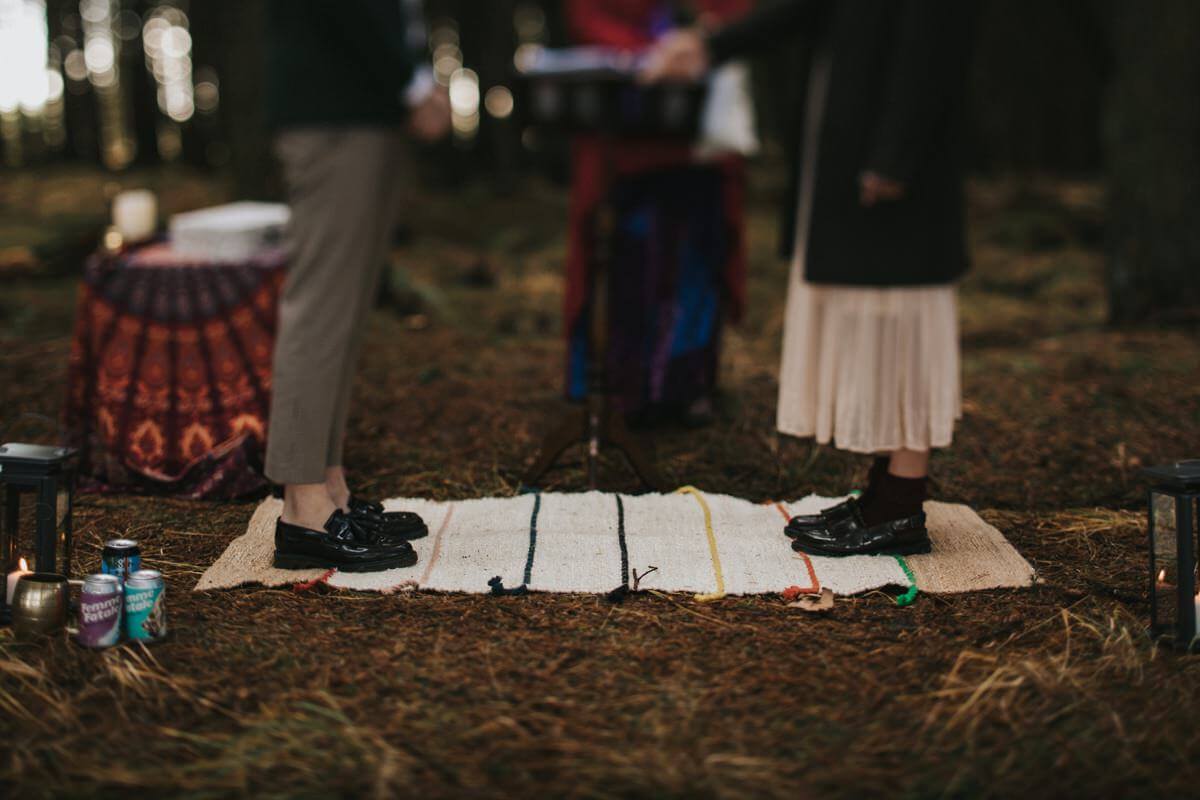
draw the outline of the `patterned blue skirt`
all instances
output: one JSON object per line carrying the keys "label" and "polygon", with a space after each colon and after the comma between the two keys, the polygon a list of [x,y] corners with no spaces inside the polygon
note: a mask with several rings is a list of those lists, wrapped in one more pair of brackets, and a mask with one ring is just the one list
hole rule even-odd
{"label": "patterned blue skirt", "polygon": [[[707,167],[689,167],[622,177],[613,189],[612,200],[616,221],[610,268],[608,385],[621,409],[629,415],[685,409],[698,399],[711,397],[716,388],[724,290],[723,273],[731,245],[720,170]],[[586,395],[591,317],[590,299],[569,333],[568,395],[575,400]]]}

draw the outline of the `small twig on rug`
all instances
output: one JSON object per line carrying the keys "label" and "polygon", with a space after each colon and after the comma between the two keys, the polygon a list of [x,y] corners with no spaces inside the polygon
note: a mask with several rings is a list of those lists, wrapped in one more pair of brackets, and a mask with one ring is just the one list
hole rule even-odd
{"label": "small twig on rug", "polygon": [[640,592],[640,581],[653,572],[659,569],[655,566],[651,566],[644,572],[639,574],[636,569],[631,570],[633,581],[632,586],[625,584],[614,589],[605,594],[606,601],[617,604],[622,603],[630,596]]}
{"label": "small twig on rug", "polygon": [[640,589],[640,581],[652,573],[658,571],[658,567],[652,565],[644,572],[639,575],[636,569],[631,570],[633,579],[632,591],[637,593]]}

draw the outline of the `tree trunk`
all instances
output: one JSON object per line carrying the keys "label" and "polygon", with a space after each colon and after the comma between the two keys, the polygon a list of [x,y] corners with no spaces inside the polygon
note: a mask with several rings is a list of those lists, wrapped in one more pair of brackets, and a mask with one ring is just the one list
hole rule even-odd
{"label": "tree trunk", "polygon": [[1111,320],[1117,324],[1150,321],[1200,321],[1200,46],[1200,4],[1194,0],[1155,0],[1141,4],[1114,0],[1109,6],[1115,66],[1104,128],[1104,141],[1109,174],[1110,240],[1108,275]]}
{"label": "tree trunk", "polygon": [[220,89],[220,104],[217,112],[228,144],[228,161],[236,199],[276,199],[280,194],[265,113],[265,71],[266,3],[262,0],[205,0],[191,5],[190,10],[194,43],[193,57],[195,66],[208,66],[216,71]]}

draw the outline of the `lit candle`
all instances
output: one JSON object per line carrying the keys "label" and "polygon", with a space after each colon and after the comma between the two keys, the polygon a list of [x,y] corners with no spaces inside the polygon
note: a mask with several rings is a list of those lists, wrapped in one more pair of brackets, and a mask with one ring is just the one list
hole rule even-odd
{"label": "lit candle", "polygon": [[24,557],[19,559],[18,569],[7,576],[6,593],[6,603],[11,606],[15,592],[17,584],[21,577],[25,575],[32,574]]}
{"label": "lit candle", "polygon": [[142,189],[122,192],[113,199],[112,216],[113,225],[126,243],[138,243],[152,238],[156,232],[158,219],[157,199],[153,192]]}

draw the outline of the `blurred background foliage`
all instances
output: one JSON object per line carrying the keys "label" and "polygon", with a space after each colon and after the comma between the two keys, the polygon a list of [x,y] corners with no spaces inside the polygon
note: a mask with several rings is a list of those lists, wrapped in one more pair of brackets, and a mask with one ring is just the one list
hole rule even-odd
{"label": "blurred background foliage", "polygon": [[[1106,177],[1110,212],[1106,232],[1111,317],[1118,322],[1150,319],[1195,321],[1200,299],[1200,87],[1200,7],[1194,0],[1152,0],[1134,5],[1113,0],[976,0],[980,7],[971,113],[971,150],[974,170],[986,176],[1046,174]],[[262,45],[267,21],[265,0],[0,0],[0,146],[6,170],[63,162],[91,162],[113,172],[166,161],[226,175],[237,197],[278,198],[280,194],[263,117]],[[432,58],[440,79],[449,84],[456,109],[456,135],[421,159],[431,185],[449,188],[480,181],[501,192],[531,173],[565,179],[567,144],[520,129],[509,92],[518,48],[566,44],[561,3],[555,0],[426,0]],[[763,55],[755,65],[757,103],[769,159],[777,156],[792,110],[788,100],[799,73],[792,54],[785,50]]]}

